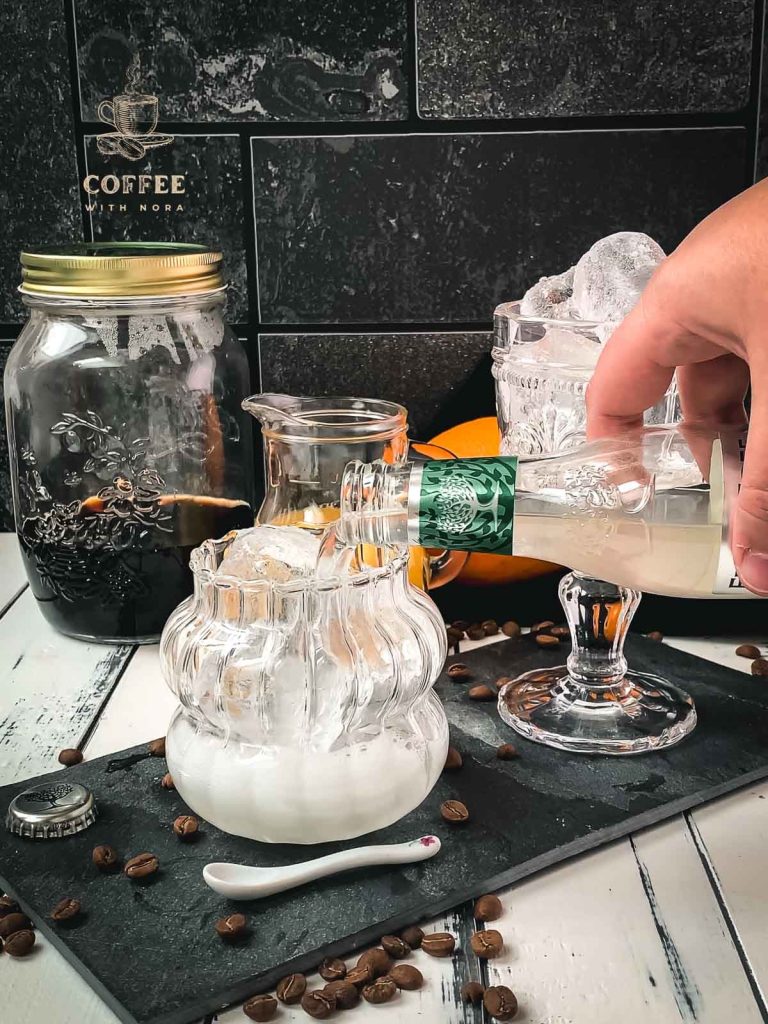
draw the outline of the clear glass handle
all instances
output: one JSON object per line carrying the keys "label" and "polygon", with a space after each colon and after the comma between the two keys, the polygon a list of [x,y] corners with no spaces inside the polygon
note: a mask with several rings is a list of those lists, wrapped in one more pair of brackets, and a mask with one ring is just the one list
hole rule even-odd
{"label": "clear glass handle", "polygon": [[567,659],[567,666],[572,679],[591,689],[604,689],[620,685],[624,680],[627,670],[627,662],[623,652],[624,644],[629,627],[641,599],[641,592],[632,589],[585,577],[577,573],[569,573],[562,580],[559,589],[560,598],[571,633],[572,650]]}

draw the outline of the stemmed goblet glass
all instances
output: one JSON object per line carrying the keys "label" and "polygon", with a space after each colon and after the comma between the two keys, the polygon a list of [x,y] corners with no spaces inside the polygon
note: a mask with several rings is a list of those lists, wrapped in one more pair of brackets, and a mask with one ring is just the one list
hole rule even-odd
{"label": "stemmed goblet glass", "polygon": [[[569,571],[560,582],[559,595],[571,635],[572,649],[565,665],[529,671],[512,680],[499,693],[500,716],[519,733],[537,742],[574,752],[612,754],[636,754],[676,744],[696,726],[696,712],[691,696],[654,674],[628,669],[623,645],[642,593]],[[496,307],[494,321],[493,370],[502,454],[513,454],[522,459],[567,451],[585,441],[586,416],[585,395],[608,325],[580,320],[555,320],[522,315],[517,301]],[[681,418],[674,380],[663,400],[645,415],[647,424],[673,424]]]}

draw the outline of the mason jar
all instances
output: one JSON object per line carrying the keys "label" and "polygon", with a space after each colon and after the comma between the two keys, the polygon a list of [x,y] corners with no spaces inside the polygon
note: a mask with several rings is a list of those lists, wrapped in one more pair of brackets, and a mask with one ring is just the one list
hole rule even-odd
{"label": "mason jar", "polygon": [[30,585],[43,614],[61,633],[99,642],[155,642],[172,610],[193,591],[188,555],[201,541],[253,523],[254,473],[251,426],[239,402],[251,390],[246,352],[221,317],[225,291],[220,253],[203,246],[172,243],[88,243],[23,252],[21,293],[30,316],[9,356],[5,372],[5,401],[16,528]]}

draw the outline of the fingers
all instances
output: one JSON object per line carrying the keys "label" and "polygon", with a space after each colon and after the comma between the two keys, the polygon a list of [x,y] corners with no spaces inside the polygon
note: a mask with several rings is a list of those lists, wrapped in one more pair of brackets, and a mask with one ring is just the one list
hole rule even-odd
{"label": "fingers", "polygon": [[752,398],[749,429],[742,480],[731,530],[731,545],[737,569],[744,585],[757,594],[768,597],[768,377],[768,363],[764,366],[752,366]]}
{"label": "fingers", "polygon": [[[587,432],[590,439],[614,433],[617,429],[641,425],[644,411],[660,401],[669,385],[676,367],[702,363],[724,356],[722,347],[679,326],[671,312],[668,303],[660,304],[656,296],[664,290],[652,285],[635,308],[614,333],[605,346],[587,391]],[[695,391],[700,382],[694,373],[691,388],[687,388],[690,406],[696,409]],[[713,393],[720,380],[716,372],[704,375],[708,390]],[[729,393],[728,404],[732,403],[734,397]]]}
{"label": "fingers", "polygon": [[749,384],[749,367],[740,357],[729,353],[703,362],[680,367],[676,373],[683,417],[687,425],[694,426],[743,428],[746,424],[744,401]]}
{"label": "fingers", "polygon": [[664,395],[674,372],[675,363],[665,358],[660,362],[659,355],[665,352],[665,340],[669,335],[668,329],[659,323],[657,319],[649,314],[642,301],[623,322],[605,345],[587,391],[587,435],[591,439],[612,434],[618,429],[642,425],[644,411],[652,406]]}

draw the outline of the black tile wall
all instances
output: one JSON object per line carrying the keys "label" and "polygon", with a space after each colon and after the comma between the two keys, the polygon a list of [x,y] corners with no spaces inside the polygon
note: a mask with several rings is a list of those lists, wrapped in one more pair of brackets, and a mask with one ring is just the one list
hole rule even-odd
{"label": "black tile wall", "polygon": [[[235,136],[192,136],[176,135],[172,144],[150,151],[148,158],[141,163],[141,172],[150,175],[184,175],[184,195],[112,197],[100,194],[89,197],[92,238],[99,240],[157,240],[193,241],[216,245],[224,250],[225,268],[229,283],[227,315],[234,322],[248,321],[248,308],[243,221],[242,179],[239,138]],[[99,176],[137,174],[136,162],[116,155],[105,157],[98,152],[95,136],[85,139],[87,173]]]}
{"label": "black tile wall", "polygon": [[366,335],[260,335],[259,342],[262,387],[264,391],[327,396],[357,395],[369,398],[383,398],[398,402],[408,408],[411,437],[426,440],[455,423],[495,413],[494,394],[490,355],[492,335],[488,332],[435,333],[409,333]]}
{"label": "black tile wall", "polygon": [[4,4],[0,26],[0,65],[2,77],[2,144],[0,152],[0,322],[21,321],[24,311],[16,290],[20,277],[18,255],[23,246],[82,239],[70,77],[62,4],[56,0],[37,0],[33,3]]}
{"label": "black tile wall", "polygon": [[564,115],[730,111],[744,107],[748,100],[754,0],[721,0],[706,5],[698,0],[559,0],[418,0],[418,98],[420,115],[427,118],[526,117],[533,115]]}
{"label": "black tile wall", "polygon": [[485,322],[497,302],[518,296],[539,276],[567,268],[599,237],[621,229],[646,231],[670,250],[700,218],[739,190],[744,178],[746,134],[742,129],[678,131],[566,132],[415,136],[253,139],[253,157],[261,321],[283,324],[438,321]]}
{"label": "black tile wall", "polygon": [[[309,0],[32,0],[8,6],[0,34],[0,121],[5,145],[0,152],[0,364],[24,317],[16,292],[20,247],[82,239],[206,240],[224,248],[231,287],[227,313],[249,345],[253,388],[395,397],[410,409],[415,432],[425,437],[463,419],[494,411],[488,334],[495,303],[518,295],[535,277],[568,266],[599,236],[624,227],[647,231],[671,249],[703,215],[768,171],[768,93],[760,110],[759,51],[765,47],[763,0]],[[131,89],[157,97],[160,132],[175,137],[172,144],[125,135],[112,155],[102,156],[94,136],[116,131],[99,120],[99,105],[126,90],[128,65],[134,69]],[[140,208],[135,195],[113,201],[84,194],[85,174],[185,174],[184,199]],[[0,435],[0,529],[12,523],[4,442]]]}
{"label": "black tile wall", "polygon": [[200,0],[143,0],[121,3],[110,0],[75,0],[81,85],[85,117],[94,121],[100,100],[118,90],[125,68],[137,48],[143,65],[142,91],[161,94],[164,119],[177,121],[316,120],[383,120],[405,116],[407,88],[403,64],[406,44],[406,0]]}

